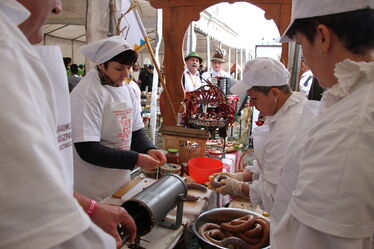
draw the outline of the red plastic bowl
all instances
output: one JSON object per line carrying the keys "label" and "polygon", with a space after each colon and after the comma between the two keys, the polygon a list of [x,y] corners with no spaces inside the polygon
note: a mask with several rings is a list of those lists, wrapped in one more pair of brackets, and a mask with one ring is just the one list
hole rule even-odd
{"label": "red plastic bowl", "polygon": [[207,182],[208,182],[208,178],[211,174],[219,172],[221,172],[223,168],[223,164],[220,160],[212,158],[204,157],[195,157],[197,158],[193,158],[188,161],[188,170],[191,177],[199,183],[203,184]]}

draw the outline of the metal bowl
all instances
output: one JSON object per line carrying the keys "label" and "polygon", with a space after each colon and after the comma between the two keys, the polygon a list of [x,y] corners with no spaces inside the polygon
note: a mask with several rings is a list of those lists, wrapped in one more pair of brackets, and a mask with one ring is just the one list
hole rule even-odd
{"label": "metal bowl", "polygon": [[[247,210],[240,209],[234,208],[217,208],[211,210],[204,213],[199,216],[194,224],[193,223],[192,229],[194,233],[198,238],[200,245],[202,249],[226,249],[225,247],[219,246],[212,243],[202,237],[198,232],[200,226],[208,222],[213,223],[219,224],[250,214],[267,219],[267,218],[257,213]],[[270,249],[270,246],[263,248]]]}

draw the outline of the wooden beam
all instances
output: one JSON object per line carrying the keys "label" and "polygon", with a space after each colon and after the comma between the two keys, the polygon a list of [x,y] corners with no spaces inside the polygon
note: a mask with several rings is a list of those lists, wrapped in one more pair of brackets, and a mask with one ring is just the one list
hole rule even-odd
{"label": "wooden beam", "polygon": [[213,5],[219,3],[226,2],[230,3],[241,2],[248,2],[256,5],[257,4],[272,4],[287,3],[291,4],[291,0],[241,0],[237,1],[233,0],[203,0],[205,1],[197,0],[149,0],[151,4],[154,8],[161,8],[182,7],[188,7],[201,6],[202,4],[207,5]]}
{"label": "wooden beam", "polygon": [[[282,35],[286,28],[290,20],[291,12],[291,0],[241,0],[237,1],[233,0],[203,0],[149,0],[151,5],[156,8],[163,8],[163,34],[165,51],[164,58],[164,68],[166,87],[169,93],[172,98],[171,103],[177,111],[181,109],[181,103],[184,99],[184,89],[182,85],[182,76],[184,69],[184,61],[183,48],[184,36],[188,26],[191,22],[199,19],[201,11],[215,4],[226,2],[232,3],[237,2],[246,2],[257,6],[265,11],[265,17],[268,19],[273,19],[278,28],[280,34]],[[165,94],[161,94],[160,101],[160,107],[163,119],[164,125],[176,126],[175,117],[167,106],[170,104],[166,98]],[[281,59],[284,64],[287,65],[288,60],[288,44],[283,44]]]}

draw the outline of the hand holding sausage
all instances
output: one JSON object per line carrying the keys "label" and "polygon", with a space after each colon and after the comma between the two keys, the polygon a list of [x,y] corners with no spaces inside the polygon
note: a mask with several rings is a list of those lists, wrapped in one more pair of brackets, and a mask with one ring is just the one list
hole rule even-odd
{"label": "hand holding sausage", "polygon": [[252,180],[252,178],[253,172],[252,172],[249,170],[245,170],[245,171],[233,173],[223,172],[215,173],[208,177],[211,182],[216,176],[220,175],[224,175],[237,180],[247,182],[251,182]]}
{"label": "hand holding sausage", "polygon": [[211,181],[216,177],[219,175],[229,176],[228,177],[241,181],[243,180],[243,179],[242,175],[245,173],[241,172],[236,173],[222,172],[217,172],[219,173],[215,173],[210,176],[209,175],[209,180]]}
{"label": "hand holding sausage", "polygon": [[221,182],[225,179],[229,178],[229,176],[225,175],[218,175],[211,181],[210,182],[214,190],[215,189],[221,187],[224,185],[224,182]]}
{"label": "hand holding sausage", "polygon": [[224,195],[237,196],[242,196],[242,186],[244,183],[235,179],[231,178],[228,178],[223,180],[220,182],[225,184],[223,186],[216,189],[216,191]]}

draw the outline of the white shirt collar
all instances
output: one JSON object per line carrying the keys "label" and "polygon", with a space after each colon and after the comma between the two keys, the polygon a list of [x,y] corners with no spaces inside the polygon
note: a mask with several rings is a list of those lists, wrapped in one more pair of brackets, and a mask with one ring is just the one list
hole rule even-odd
{"label": "white shirt collar", "polygon": [[285,115],[285,114],[288,110],[292,106],[304,101],[307,101],[305,94],[304,94],[297,92],[293,92],[286,101],[283,105],[274,115],[270,116],[269,116],[265,119],[265,123],[269,125],[270,125],[275,122],[281,117]]}
{"label": "white shirt collar", "polygon": [[374,83],[374,62],[355,62],[349,59],[344,60],[344,61],[337,63],[334,70],[334,74],[337,79],[337,83],[331,88],[324,92],[322,100],[321,113],[336,103],[341,99],[345,97],[351,93],[355,85],[359,83],[361,80],[366,78],[369,83]]}
{"label": "white shirt collar", "polygon": [[222,76],[222,73],[220,72],[224,72],[222,70],[218,72],[216,71],[212,68],[210,71],[210,73],[214,76]]}
{"label": "white shirt collar", "polygon": [[18,1],[14,0],[1,0],[0,3],[0,10],[17,26],[27,19],[30,15],[31,13],[21,4]]}
{"label": "white shirt collar", "polygon": [[185,70],[185,72],[188,74],[194,76],[199,76],[200,75],[199,70],[198,72],[197,70],[195,74],[191,74],[193,73],[189,71],[187,67]]}

